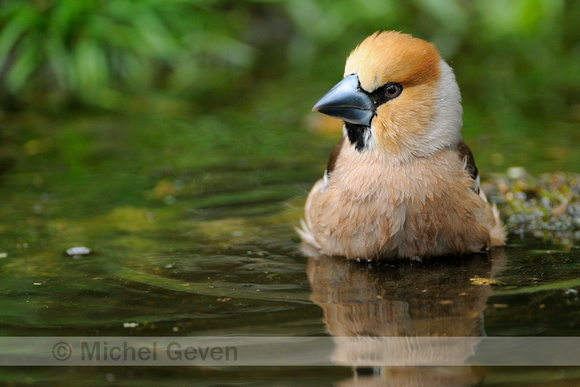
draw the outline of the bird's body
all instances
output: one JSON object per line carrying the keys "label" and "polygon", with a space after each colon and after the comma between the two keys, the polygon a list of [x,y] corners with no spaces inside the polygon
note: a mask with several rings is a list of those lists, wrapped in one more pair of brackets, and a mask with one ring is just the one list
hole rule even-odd
{"label": "bird's body", "polygon": [[343,119],[345,136],[332,153],[324,177],[313,186],[305,205],[305,221],[300,232],[304,241],[318,248],[322,253],[356,259],[415,258],[476,252],[505,244],[505,234],[496,209],[490,206],[483,192],[479,192],[479,177],[471,152],[461,138],[462,114],[459,89],[451,69],[441,58],[433,44],[396,32],[383,32],[372,35],[357,47],[347,60],[345,78],[319,101],[314,110]]}

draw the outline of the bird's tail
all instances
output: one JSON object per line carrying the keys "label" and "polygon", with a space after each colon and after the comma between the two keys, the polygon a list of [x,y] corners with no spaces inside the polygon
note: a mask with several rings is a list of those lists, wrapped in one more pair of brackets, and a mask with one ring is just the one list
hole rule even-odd
{"label": "bird's tail", "polygon": [[311,229],[307,223],[303,218],[301,221],[301,227],[295,227],[295,229],[300,236],[303,242],[304,242],[310,245],[319,249],[321,248],[320,244],[317,242]]}
{"label": "bird's tail", "polygon": [[[507,234],[504,226],[501,220],[499,211],[496,204],[494,202],[491,206],[491,210],[493,215],[493,220],[489,226],[491,243],[490,247],[499,246],[504,246],[506,243]],[[484,201],[489,202],[483,189],[480,189],[479,195]]]}

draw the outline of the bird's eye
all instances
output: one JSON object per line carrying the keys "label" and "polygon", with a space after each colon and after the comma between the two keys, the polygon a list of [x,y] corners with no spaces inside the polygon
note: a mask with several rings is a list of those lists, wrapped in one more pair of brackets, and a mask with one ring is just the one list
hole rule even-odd
{"label": "bird's eye", "polygon": [[401,94],[403,90],[403,86],[401,84],[394,82],[389,82],[368,94],[373,103],[375,107],[377,107],[397,97]]}
{"label": "bird's eye", "polygon": [[401,93],[403,88],[402,87],[399,83],[388,83],[385,88],[385,92],[386,96],[390,99],[398,97]]}

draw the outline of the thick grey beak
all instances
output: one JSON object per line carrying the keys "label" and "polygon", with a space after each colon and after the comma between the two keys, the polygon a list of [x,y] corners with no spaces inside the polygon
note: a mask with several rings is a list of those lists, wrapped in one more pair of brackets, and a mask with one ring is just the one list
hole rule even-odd
{"label": "thick grey beak", "polygon": [[346,77],[336,85],[318,101],[312,110],[334,117],[339,118],[347,122],[360,125],[369,126],[374,115],[374,107],[372,102],[368,95],[359,86],[359,80],[357,75],[351,75]]}

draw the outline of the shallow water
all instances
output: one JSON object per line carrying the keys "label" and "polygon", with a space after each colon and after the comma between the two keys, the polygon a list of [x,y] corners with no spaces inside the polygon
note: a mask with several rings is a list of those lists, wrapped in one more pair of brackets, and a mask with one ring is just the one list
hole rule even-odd
{"label": "shallow water", "polygon": [[[537,239],[511,237],[507,248],[454,260],[370,264],[306,255],[293,228],[299,224],[307,191],[320,173],[334,141],[298,131],[263,131],[248,120],[205,117],[193,119],[86,116],[59,120],[30,115],[6,122],[0,186],[0,257],[0,336],[388,336],[413,335],[424,336],[580,336],[580,245],[562,246]],[[326,367],[207,368],[201,367],[93,367],[17,368],[1,373],[1,381],[101,383],[186,384],[247,384],[257,385],[391,383],[397,384],[437,381],[435,385],[548,385],[557,380],[568,385],[580,382],[579,368],[533,368],[473,367],[389,369],[380,376],[356,374],[350,366]],[[70,247],[87,246],[92,253],[76,256],[65,253]],[[336,352],[348,357],[349,347],[337,345]]]}

